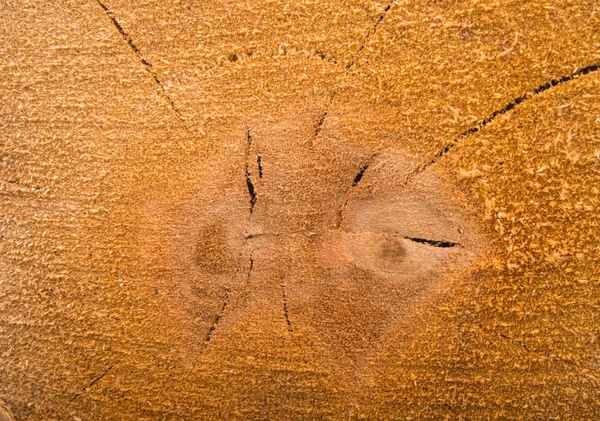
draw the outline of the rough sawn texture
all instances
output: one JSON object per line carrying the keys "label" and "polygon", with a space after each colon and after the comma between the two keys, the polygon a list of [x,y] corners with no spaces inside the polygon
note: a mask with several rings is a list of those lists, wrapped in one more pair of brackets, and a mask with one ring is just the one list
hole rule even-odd
{"label": "rough sawn texture", "polygon": [[0,2],[0,204],[0,420],[108,420],[597,419],[600,415],[598,361],[600,146],[600,12],[595,1],[487,0],[285,1],[11,0]]}

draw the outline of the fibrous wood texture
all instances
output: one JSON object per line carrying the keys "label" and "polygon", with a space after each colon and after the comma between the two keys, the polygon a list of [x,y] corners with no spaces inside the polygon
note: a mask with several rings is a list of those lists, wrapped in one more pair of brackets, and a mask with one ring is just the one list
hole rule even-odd
{"label": "fibrous wood texture", "polygon": [[596,1],[480,0],[302,1],[0,0],[0,204],[0,420],[183,420],[596,419],[600,416],[598,358],[600,271],[600,7]]}

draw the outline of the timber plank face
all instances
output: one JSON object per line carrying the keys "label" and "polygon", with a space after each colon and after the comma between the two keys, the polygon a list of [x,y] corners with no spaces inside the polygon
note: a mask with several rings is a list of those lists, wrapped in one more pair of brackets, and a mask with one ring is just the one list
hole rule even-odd
{"label": "timber plank face", "polygon": [[596,419],[600,416],[598,362],[600,144],[600,12],[595,1],[527,1],[172,1],[73,0],[2,2],[0,32],[0,202],[0,420],[202,420],[206,419],[333,420],[364,419]]}

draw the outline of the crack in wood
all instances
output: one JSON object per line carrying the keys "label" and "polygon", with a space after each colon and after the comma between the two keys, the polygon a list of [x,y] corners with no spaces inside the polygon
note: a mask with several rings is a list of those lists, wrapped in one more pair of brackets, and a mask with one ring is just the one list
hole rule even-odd
{"label": "crack in wood", "polygon": [[258,169],[259,179],[262,179],[263,177],[263,171],[262,162],[262,158],[260,153],[257,153],[257,165]]}
{"label": "crack in wood", "polygon": [[523,341],[513,339],[502,333],[498,335],[516,345],[521,347],[527,351],[528,352],[532,352],[525,343],[521,342]]}
{"label": "crack in wood", "polygon": [[100,375],[95,378],[80,392],[75,395],[68,403],[69,405],[72,403],[85,392],[87,391],[96,384],[104,378],[119,362],[116,362],[103,371]]}
{"label": "crack in wood", "polygon": [[100,0],[96,0],[97,4],[101,7],[114,26],[120,34],[143,65],[146,71],[150,74],[157,85],[160,89],[161,95],[168,103],[171,109],[175,114],[185,129],[185,130],[189,132],[185,119],[176,105],[168,93],[164,85],[153,70],[153,65],[144,57],[139,49],[134,42],[132,38],[124,29],[117,19],[113,12]]}
{"label": "crack in wood", "polygon": [[249,153],[251,145],[252,145],[253,141],[253,139],[251,135],[250,129],[251,128],[247,127],[246,132],[247,147],[248,153]]}
{"label": "crack in wood", "polygon": [[420,237],[413,237],[400,234],[402,233],[392,232],[384,232],[362,231],[358,232],[348,231],[343,232],[354,234],[376,234],[390,236],[400,237],[407,240],[417,243],[423,244],[434,247],[442,248],[446,248],[461,247],[461,243],[449,241],[443,240],[437,240]]}
{"label": "crack in wood", "polygon": [[346,192],[345,199],[339,211],[338,218],[335,227],[339,229],[342,227],[345,217],[345,211],[351,196],[352,192],[356,189],[363,178],[365,173],[371,165],[377,154],[373,154],[360,168],[353,180],[352,185],[348,188]]}
{"label": "crack in wood", "polygon": [[245,168],[245,174],[246,184],[250,198],[250,214],[252,214],[257,200],[257,195],[255,189],[254,183],[252,182],[250,174],[248,165],[246,165]]}
{"label": "crack in wood", "polygon": [[501,115],[505,114],[512,110],[521,104],[531,99],[539,94],[559,85],[594,72],[600,70],[600,63],[595,63],[577,70],[572,74],[563,76],[546,82],[514,99],[501,108],[494,111],[489,115],[480,121],[474,126],[464,131],[451,142],[442,149],[436,153],[434,157],[428,162],[421,165],[409,174],[406,181],[408,181],[413,177],[424,171],[453,149],[458,144],[465,138],[478,132],[491,123],[496,118]]}
{"label": "crack in wood", "polygon": [[249,261],[249,268],[247,274],[246,285],[250,285],[251,275],[254,265],[254,261],[252,252],[250,252]]}
{"label": "crack in wood", "polygon": [[442,248],[450,248],[455,247],[460,245],[459,243],[451,242],[450,241],[436,240],[427,239],[423,238],[409,237],[404,236],[403,239],[404,238],[413,242],[424,244],[435,247]]}
{"label": "crack in wood", "polygon": [[317,138],[321,131],[328,113],[325,111],[322,115],[317,123],[313,138]]}
{"label": "crack in wood", "polygon": [[364,49],[368,41],[376,32],[378,27],[385,18],[387,14],[396,0],[391,0],[380,15],[373,26],[365,36],[360,46],[351,61],[347,64],[346,69],[347,74],[355,64],[358,58]]}
{"label": "crack in wood", "polygon": [[205,338],[205,343],[209,342],[211,340],[212,336],[219,325],[220,322],[228,305],[229,301],[229,295],[228,291],[226,291],[224,297],[222,305],[211,326],[209,329]]}
{"label": "crack in wood", "polygon": [[[360,46],[350,61],[346,66],[345,73],[347,75],[355,64],[363,51],[368,40],[372,36],[376,33],[378,27],[385,18],[387,14],[396,0],[391,0],[380,15],[373,26],[369,30],[365,36]],[[325,111],[320,118],[317,124],[313,137],[313,142],[319,136],[329,112]],[[328,102],[326,106],[326,110],[330,108],[337,94],[337,88],[331,94]]]}
{"label": "crack in wood", "polygon": [[282,297],[282,301],[283,311],[288,331],[292,333],[293,329],[292,324],[289,315],[289,311],[287,301],[287,296],[286,291],[285,284],[282,277],[280,284],[281,286]]}
{"label": "crack in wood", "polygon": [[[246,184],[247,188],[250,198],[250,214],[252,214],[254,210],[255,205],[257,201],[257,194],[255,184],[251,176],[250,169],[250,165],[249,158],[251,153],[253,141],[251,134],[250,128],[247,127],[246,132],[246,153],[245,176]],[[257,159],[257,165],[259,174],[259,178],[262,178],[262,161],[259,159]]]}
{"label": "crack in wood", "polygon": [[363,164],[353,181],[352,188],[355,188],[360,182],[365,172],[369,167],[372,159],[374,158],[372,156],[371,160],[370,160]]}

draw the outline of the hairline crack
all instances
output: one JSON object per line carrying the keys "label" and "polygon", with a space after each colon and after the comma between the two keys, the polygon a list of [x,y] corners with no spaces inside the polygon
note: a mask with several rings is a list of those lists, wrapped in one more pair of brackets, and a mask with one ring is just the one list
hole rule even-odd
{"label": "hairline crack", "polygon": [[287,296],[285,284],[284,280],[282,275],[280,283],[282,295],[282,304],[284,316],[287,326],[288,331],[291,332],[293,331],[293,327],[289,316],[289,311],[287,303]]}
{"label": "hairline crack", "polygon": [[210,327],[205,338],[205,343],[208,343],[211,339],[214,332],[217,328],[220,322],[229,303],[229,294],[227,290],[226,290],[224,295],[223,302],[221,306],[220,310],[215,317],[213,323]]}
{"label": "hairline crack", "polygon": [[352,194],[356,189],[359,185],[363,178],[365,174],[373,162],[377,155],[378,154],[373,154],[370,158],[361,165],[356,175],[355,176],[351,185],[346,191],[345,198],[343,203],[339,211],[338,215],[338,219],[335,226],[338,229],[342,227],[345,217],[345,211],[347,207]]}
{"label": "hairline crack", "polygon": [[119,362],[120,361],[117,361],[104,370],[101,374],[94,378],[82,391],[78,393],[72,398],[70,400],[68,403],[69,405],[72,403],[86,391],[88,390],[104,378]]}
{"label": "hairline crack", "polygon": [[[378,27],[383,21],[396,0],[390,0],[390,1],[379,16],[375,23],[365,35],[361,44],[347,65],[346,65],[344,74],[347,75],[354,66],[355,66],[358,59],[362,53],[368,40],[376,33]],[[331,106],[337,94],[338,90],[334,89],[329,97],[327,104],[325,107],[326,111],[324,111],[316,125],[312,140],[314,142],[319,135],[323,127],[328,114],[328,110]]]}
{"label": "hairline crack", "polygon": [[523,94],[515,98],[503,107],[494,111],[475,125],[464,131],[460,134],[451,142],[435,154],[431,160],[419,166],[408,175],[406,180],[407,182],[412,178],[422,172],[435,163],[449,152],[464,139],[471,135],[477,133],[499,116],[507,113],[523,103],[542,93],[562,84],[594,72],[600,70],[600,63],[595,63],[579,69],[571,74],[550,80]]}
{"label": "hairline crack", "polygon": [[151,76],[159,88],[162,96],[168,103],[173,113],[175,114],[185,130],[189,132],[189,129],[183,116],[164,86],[153,69],[153,65],[144,57],[139,49],[134,42],[132,38],[124,29],[117,19],[114,13],[100,0],[96,0],[97,4],[101,7],[114,26],[128,44],[135,55],[142,64],[144,68]]}

